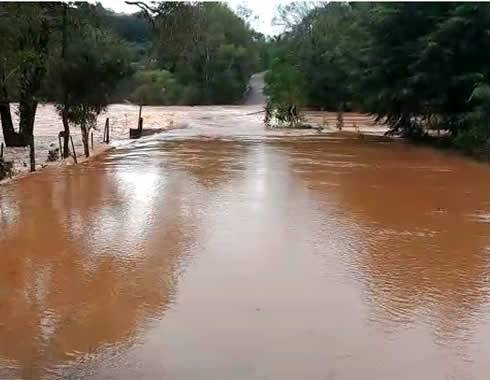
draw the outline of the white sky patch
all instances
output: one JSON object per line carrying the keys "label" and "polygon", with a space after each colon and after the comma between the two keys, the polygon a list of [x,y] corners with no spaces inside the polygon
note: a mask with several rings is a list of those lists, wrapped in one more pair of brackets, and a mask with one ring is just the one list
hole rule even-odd
{"label": "white sky patch", "polygon": [[[252,11],[256,18],[255,20],[249,20],[253,28],[259,32],[269,36],[278,34],[281,32],[280,28],[274,26],[272,23],[278,5],[290,3],[292,0],[231,0],[227,1],[222,1],[228,4],[233,10],[237,10],[240,6],[244,6]],[[122,0],[99,0],[104,7],[119,13],[135,13],[140,9],[136,6],[127,4]],[[94,0],[90,2],[96,2]]]}
{"label": "white sky patch", "polygon": [[252,11],[253,15],[257,17],[254,21],[250,20],[252,27],[259,32],[270,36],[279,34],[281,32],[280,28],[273,25],[273,18],[279,5],[289,3],[292,1],[266,0],[245,0],[241,1],[237,0],[233,0],[229,1],[225,1],[233,10],[237,10],[240,6],[244,6]]}

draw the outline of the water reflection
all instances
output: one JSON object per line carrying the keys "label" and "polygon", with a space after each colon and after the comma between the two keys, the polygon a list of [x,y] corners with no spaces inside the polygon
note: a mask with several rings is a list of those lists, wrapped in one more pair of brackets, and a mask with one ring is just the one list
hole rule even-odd
{"label": "water reflection", "polygon": [[482,337],[488,336],[488,222],[484,215],[490,215],[488,168],[465,159],[378,139],[356,139],[334,136],[262,139],[154,138],[140,141],[75,168],[43,172],[0,190],[0,378],[27,378],[75,376],[95,378],[237,378],[323,379],[328,377],[369,379],[474,377],[471,360],[484,367],[476,351],[488,352]]}
{"label": "water reflection", "polygon": [[[7,232],[0,237],[0,355],[1,377],[17,374],[23,378],[37,378],[46,375],[46,368],[54,367],[55,373],[61,370],[58,365],[67,362],[85,361],[87,356],[122,345],[130,344],[143,322],[162,313],[173,297],[176,279],[174,275],[182,250],[180,235],[185,234],[188,239],[192,239],[192,224],[186,222],[187,215],[173,212],[172,229],[149,230],[148,219],[165,206],[165,198],[159,198],[158,202],[148,194],[141,198],[142,189],[124,181],[124,175],[104,176],[98,168],[85,167],[77,170],[85,171],[83,176],[74,169],[61,174],[47,173],[18,182],[8,194],[2,194],[2,204],[10,203],[18,205],[18,212],[13,220],[3,220],[0,229]],[[161,190],[157,183],[151,183],[153,193]],[[171,201],[179,203],[178,195]],[[130,214],[136,210],[140,215]],[[165,252],[161,253],[163,241]]]}
{"label": "water reflection", "polygon": [[305,181],[317,200],[323,201],[334,199],[351,232],[360,235],[359,248],[345,259],[355,277],[364,285],[372,319],[381,322],[389,329],[399,326],[407,327],[414,322],[422,320],[433,328],[437,338],[442,344],[461,343],[468,331],[481,316],[481,305],[488,300],[487,278],[490,272],[487,250],[490,242],[488,224],[470,217],[475,211],[486,215],[490,210],[488,196],[490,189],[487,167],[456,156],[446,155],[434,151],[396,143],[386,146],[378,138],[372,141],[342,138],[340,144],[310,141],[306,144],[286,144],[291,154],[291,162],[294,172]]}
{"label": "water reflection", "polygon": [[[137,148],[122,148],[107,157],[102,157],[84,165],[59,171],[50,171],[19,181],[1,191],[0,245],[0,377],[36,378],[55,375],[65,375],[78,366],[86,367],[89,363],[102,360],[107,355],[115,355],[134,341],[146,322],[160,318],[175,297],[175,285],[187,265],[203,209],[200,187],[222,186],[232,179],[245,146],[226,143],[210,144],[208,154],[204,155],[197,144],[189,143],[185,150],[177,144],[143,143]],[[189,197],[188,189],[196,189]]]}

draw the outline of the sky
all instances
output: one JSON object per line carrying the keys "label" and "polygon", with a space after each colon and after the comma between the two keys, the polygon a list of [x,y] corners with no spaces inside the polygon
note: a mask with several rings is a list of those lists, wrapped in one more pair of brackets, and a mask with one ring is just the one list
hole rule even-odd
{"label": "sky", "polygon": [[[266,35],[274,35],[280,32],[279,28],[272,25],[272,21],[277,7],[280,4],[285,4],[291,1],[286,0],[230,0],[224,2],[228,3],[231,8],[235,10],[241,5],[245,6],[251,10],[257,18],[255,21],[251,22],[252,26],[258,31]],[[122,0],[99,0],[104,7],[108,8],[120,13],[131,13],[136,12],[140,9],[136,6],[127,4]]]}

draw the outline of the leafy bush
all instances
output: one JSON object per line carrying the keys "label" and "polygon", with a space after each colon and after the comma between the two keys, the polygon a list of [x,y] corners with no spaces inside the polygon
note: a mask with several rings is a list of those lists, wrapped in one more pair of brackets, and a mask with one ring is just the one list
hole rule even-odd
{"label": "leafy bush", "polygon": [[180,100],[183,94],[183,87],[175,78],[173,74],[166,70],[145,70],[136,72],[133,78],[135,89],[131,92],[130,99],[133,103],[149,105],[166,105],[179,103]]}
{"label": "leafy bush", "polygon": [[298,109],[305,104],[305,81],[303,75],[296,67],[276,59],[272,64],[271,70],[265,76],[266,85],[265,92],[269,97],[266,108],[265,123],[268,126],[293,126],[299,123],[302,119]]}
{"label": "leafy bush", "polygon": [[454,144],[458,147],[465,150],[484,150],[490,153],[490,86],[486,83],[479,83],[473,91],[469,99],[469,104],[470,102],[473,106],[472,110],[466,114],[464,118],[465,129],[459,131],[454,138]]}
{"label": "leafy bush", "polygon": [[490,20],[490,5],[486,3],[340,3],[330,2],[320,4],[313,8],[293,6],[288,8],[288,20],[293,20],[284,33],[275,39],[272,49],[273,61],[271,72],[267,77],[268,90],[273,106],[297,101],[296,90],[302,86],[301,94],[304,106],[338,110],[355,109],[373,114],[378,121],[387,123],[390,134],[419,138],[441,129],[457,147],[488,145],[490,91],[488,87],[490,68],[487,55],[483,53],[490,50],[488,27]]}

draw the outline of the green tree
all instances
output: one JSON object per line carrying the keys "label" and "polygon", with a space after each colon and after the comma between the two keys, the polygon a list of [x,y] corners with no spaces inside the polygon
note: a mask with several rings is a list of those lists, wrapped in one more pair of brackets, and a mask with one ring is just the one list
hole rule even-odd
{"label": "green tree", "polygon": [[[290,101],[294,101],[296,105],[324,108],[338,111],[341,122],[343,110],[352,108],[357,103],[355,87],[360,65],[358,56],[359,46],[363,33],[358,21],[359,7],[345,3],[334,3],[322,4],[313,9],[302,3],[293,3],[281,9],[278,18],[282,20],[281,24],[286,25],[287,29],[274,43],[273,54],[275,62],[271,66],[271,73],[266,76],[267,86],[272,108],[284,109],[285,100],[288,96]],[[298,95],[290,96],[296,92],[302,93],[301,100]],[[282,82],[289,83],[286,91]],[[296,78],[299,82],[291,83],[292,78]],[[291,76],[291,72],[298,72],[295,76]]]}
{"label": "green tree", "polygon": [[[25,146],[34,144],[33,130],[35,117],[42,81],[46,72],[46,64],[48,60],[53,33],[57,26],[60,3],[1,3],[0,8],[0,17],[2,60],[0,67],[0,112],[4,139],[7,146]],[[17,133],[12,122],[10,104],[13,100],[19,102],[19,126]],[[35,170],[33,148],[31,148],[31,170]]]}
{"label": "green tree", "polygon": [[61,59],[55,58],[52,62],[51,66],[53,82],[58,86],[55,96],[58,102],[56,106],[61,117],[68,123],[72,123],[81,128],[85,155],[89,157],[89,134],[91,129],[95,127],[97,117],[109,104],[111,94],[119,81],[130,74],[130,68],[128,58],[128,53],[123,44],[107,31],[83,20],[67,38],[64,54],[61,55]]}
{"label": "green tree", "polygon": [[175,104],[181,101],[184,91],[183,87],[175,78],[173,74],[166,70],[142,70],[135,73],[133,80],[136,87],[132,92],[129,99],[134,103],[144,105],[162,105]]}
{"label": "green tree", "polygon": [[331,110],[355,109],[373,114],[390,128],[388,133],[414,137],[426,136],[433,127],[445,130],[456,143],[483,144],[489,141],[485,133],[486,91],[490,76],[487,51],[490,47],[490,5],[482,3],[326,3],[309,10],[300,4],[293,4],[283,9],[279,17],[287,27],[285,32],[274,41],[272,50],[273,60],[281,63],[273,64],[267,83],[272,102],[278,100],[291,79],[284,68],[289,67],[301,74],[305,106],[325,108]]}
{"label": "green tree", "polygon": [[305,104],[305,81],[302,72],[296,67],[286,63],[277,60],[272,62],[271,70],[266,75],[266,79],[267,85],[265,91],[269,98],[266,108],[265,122],[267,126],[274,126],[275,123],[284,124],[288,126],[294,126],[302,119],[301,114],[297,111],[293,113],[293,109],[296,110]]}
{"label": "green tree", "polygon": [[260,67],[260,37],[252,31],[250,25],[222,3],[174,3],[162,2],[154,7],[138,3],[146,12],[155,28],[156,37],[154,51],[158,68],[172,72],[180,83],[192,92],[192,103],[205,104],[238,102],[245,92],[250,75]]}
{"label": "green tree", "polygon": [[420,118],[425,112],[423,94],[417,90],[417,82],[421,79],[414,70],[419,58],[423,39],[434,27],[435,20],[440,14],[445,12],[447,5],[436,6],[432,4],[413,6],[407,3],[377,4],[369,9],[364,20],[368,35],[364,58],[364,67],[361,78],[361,86],[367,108],[381,120],[386,121],[390,128],[390,133],[414,136],[422,135],[423,131]]}

